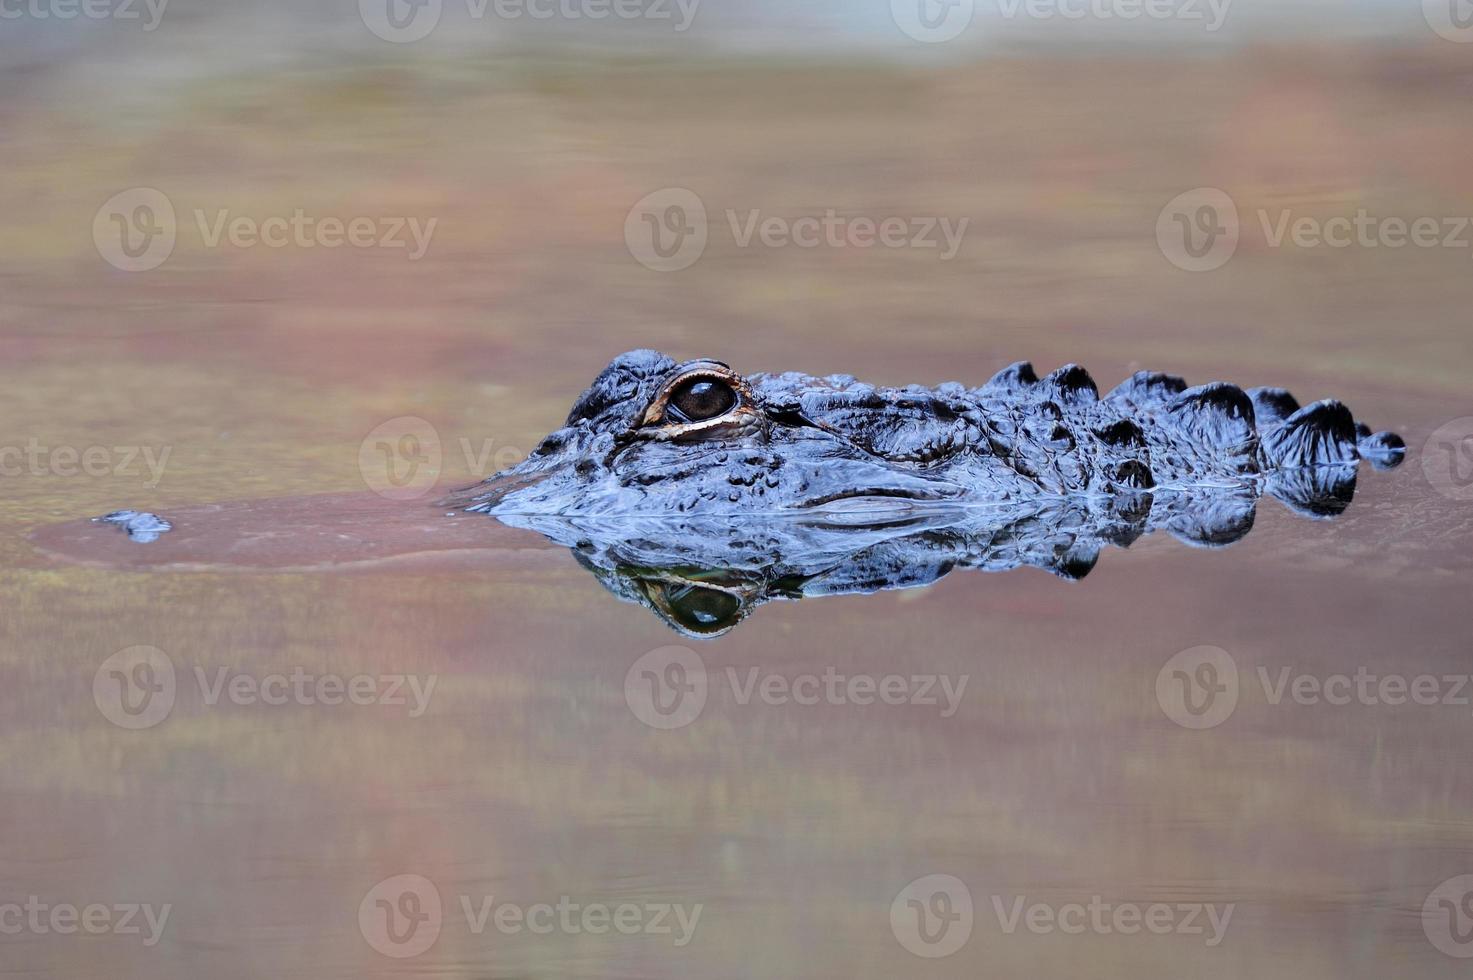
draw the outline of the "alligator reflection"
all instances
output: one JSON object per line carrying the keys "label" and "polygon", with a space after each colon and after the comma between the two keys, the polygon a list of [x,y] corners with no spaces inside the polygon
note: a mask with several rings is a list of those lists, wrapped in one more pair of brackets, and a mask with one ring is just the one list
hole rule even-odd
{"label": "alligator reflection", "polygon": [[1024,566],[1040,567],[1068,579],[1080,579],[1093,568],[1104,545],[1126,547],[1145,534],[1163,530],[1194,547],[1224,547],[1242,538],[1252,529],[1257,499],[1266,492],[1304,516],[1329,519],[1350,504],[1357,480],[1355,464],[1280,471],[1248,487],[1167,489],[1133,495],[1092,498],[1048,498],[1004,506],[958,506],[872,499],[851,505],[790,514],[669,517],[585,517],[496,514],[504,524],[536,531],[564,546],[618,598],[643,605],[678,632],[692,638],[713,638],[727,633],[766,601],[873,592],[926,586],[957,568],[1004,571]]}

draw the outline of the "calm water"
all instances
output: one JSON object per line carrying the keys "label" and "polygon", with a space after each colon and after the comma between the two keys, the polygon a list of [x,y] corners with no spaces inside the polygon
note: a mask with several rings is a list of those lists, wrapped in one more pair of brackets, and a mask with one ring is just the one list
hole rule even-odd
{"label": "calm water", "polygon": [[[1311,978],[1466,975],[1468,916],[1457,876],[1473,874],[1468,633],[1470,503],[1435,429],[1470,414],[1467,253],[1280,252],[1249,241],[1224,270],[1191,276],[1164,262],[1152,231],[1162,202],[1205,178],[1232,190],[1246,216],[1261,203],[1416,215],[1467,206],[1455,160],[1473,141],[1453,90],[1429,83],[1464,69],[1391,54],[1362,76],[1336,60],[1199,64],[1163,93],[1159,65],[1006,63],[925,76],[852,73],[698,74],[678,88],[597,66],[557,76],[471,64],[445,76],[290,78],[184,94],[140,123],[58,105],[14,109],[0,316],[0,407],[10,448],[36,447],[38,468],[3,478],[0,673],[0,907],[5,975],[196,977],[1157,976]],[[638,345],[727,360],[740,370],[846,371],[878,382],[981,381],[1012,359],[1085,363],[1107,387],[1141,366],[1342,398],[1373,427],[1401,431],[1412,449],[1399,470],[1362,473],[1354,504],[1336,521],[1309,521],[1265,500],[1247,539],[1212,552],[1153,535],[1070,583],[1038,570],[952,573],[930,588],[765,604],[726,636],[693,641],[609,593],[566,552],[534,534],[371,494],[359,449],[382,425],[421,418],[440,441],[439,486],[461,486],[535,444],[612,354]],[[722,239],[688,272],[654,274],[630,259],[620,231],[632,201],[662,185],[695,187],[716,217],[725,207],[972,215],[973,236],[949,265],[931,255],[742,249]],[[101,263],[86,230],[100,201],[134,183],[165,187],[188,223],[188,208],[439,215],[441,237],[419,265],[393,254],[213,249],[191,239],[157,272],[126,274]],[[175,536],[145,547],[82,520],[122,506],[188,516]],[[901,703],[855,703],[895,676]],[[662,714],[699,675],[705,700]],[[1151,105],[1150,139],[1124,108]],[[1182,703],[1177,671],[1202,687]],[[839,692],[799,702],[833,676]]]}

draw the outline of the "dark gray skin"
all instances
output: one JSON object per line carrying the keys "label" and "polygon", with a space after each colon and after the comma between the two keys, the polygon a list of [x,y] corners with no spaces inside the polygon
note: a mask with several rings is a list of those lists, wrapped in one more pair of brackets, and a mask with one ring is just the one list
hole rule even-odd
{"label": "dark gray skin", "polygon": [[[844,376],[736,375],[717,361],[676,362],[654,351],[635,351],[618,357],[577,401],[564,427],[548,437],[524,463],[458,495],[453,502],[563,543],[616,597],[645,605],[675,630],[696,639],[722,635],[764,601],[923,586],[960,567],[996,571],[1034,565],[1071,579],[1086,575],[1107,543],[1124,547],[1143,534],[1162,529],[1195,546],[1232,544],[1251,530],[1257,499],[1267,493],[1309,517],[1332,517],[1351,503],[1361,456],[1380,468],[1399,464],[1405,448],[1399,437],[1358,426],[1341,403],[1326,400],[1301,409],[1287,391],[1216,384],[1191,389],[1172,376],[1141,372],[1102,398],[1083,369],[1070,365],[1040,380],[1028,364],[1013,364],[981,387],[875,388]],[[680,416],[681,392],[694,382],[715,385],[684,401],[691,410]]]}
{"label": "dark gray skin", "polygon": [[[977,389],[950,382],[937,387],[878,388],[842,375],[819,378],[794,373],[741,377],[718,361],[677,362],[654,351],[640,350],[617,357],[579,398],[563,427],[547,437],[525,462],[466,492],[456,500],[467,509],[502,515],[755,515],[838,506],[848,509],[905,501],[1018,506],[1047,498],[1118,498],[1204,487],[1262,489],[1270,479],[1292,485],[1299,470],[1355,464],[1363,455],[1382,466],[1399,463],[1405,444],[1392,433],[1371,434],[1338,401],[1320,401],[1303,408],[1283,389],[1241,389],[1222,382],[1191,388],[1172,376],[1141,371],[1102,398],[1086,371],[1072,364],[1039,379],[1027,363],[1014,364]],[[681,400],[695,409],[679,416]]]}
{"label": "dark gray skin", "polygon": [[[1000,508],[913,504],[890,508],[755,515],[737,522],[722,516],[580,518],[566,515],[501,515],[502,522],[536,531],[565,546],[617,597],[646,606],[680,633],[702,638],[724,634],[763,602],[926,586],[957,568],[1003,571],[1025,566],[1040,567],[1072,580],[1089,573],[1105,544],[1124,547],[1151,530],[1164,529],[1195,545],[1220,546],[1239,539],[1252,528],[1257,494],[1241,489],[1209,493],[1175,491],[1096,500],[1050,497]],[[1336,494],[1346,501],[1354,485],[1354,468],[1339,467],[1316,492],[1323,501]]]}
{"label": "dark gray skin", "polygon": [[[996,571],[1034,565],[1071,579],[1086,575],[1107,543],[1125,547],[1141,535],[1162,529],[1196,546],[1221,546],[1250,531],[1258,498],[1268,493],[1310,517],[1334,516],[1350,504],[1361,456],[1382,467],[1400,463],[1404,448],[1399,437],[1359,427],[1339,402],[1319,402],[1301,409],[1287,391],[1216,384],[1190,389],[1178,378],[1141,372],[1101,399],[1086,372],[1072,364],[1040,380],[1026,363],[1010,366],[982,387],[876,388],[843,376],[816,378],[798,374],[739,376],[717,361],[676,362],[654,351],[636,351],[617,357],[579,398],[563,427],[546,438],[525,462],[455,496],[446,504],[539,532],[565,546],[618,597],[646,605],[675,629],[692,637],[720,636],[766,600],[919,587],[959,567]],[[120,511],[99,519],[148,544],[171,530],[171,523],[146,512]]]}

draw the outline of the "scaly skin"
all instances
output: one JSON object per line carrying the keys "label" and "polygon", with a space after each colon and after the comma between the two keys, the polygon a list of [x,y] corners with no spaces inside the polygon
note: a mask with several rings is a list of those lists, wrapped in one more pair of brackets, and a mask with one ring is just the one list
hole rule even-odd
{"label": "scaly skin", "polygon": [[[1339,402],[1323,401],[1302,408],[1282,389],[1244,390],[1221,382],[1188,389],[1178,377],[1140,372],[1102,398],[1088,374],[1073,364],[1038,379],[1028,363],[1014,364],[977,389],[950,382],[936,387],[877,388],[845,376],[818,378],[797,374],[739,376],[717,361],[677,362],[654,351],[633,351],[616,358],[577,401],[564,427],[547,437],[526,461],[457,498],[466,508],[502,515],[629,515],[764,514],[881,498],[996,505],[1056,498],[1121,498],[1201,487],[1263,488],[1274,477],[1285,488],[1307,483],[1311,491],[1301,503],[1313,510],[1316,480],[1306,471],[1351,465],[1364,455],[1382,466],[1399,463],[1404,446],[1393,433],[1370,434]],[[701,375],[728,386],[737,397],[731,412],[694,424],[658,418],[661,401],[684,379]]]}
{"label": "scaly skin", "polygon": [[[818,378],[797,374],[737,376],[719,362],[677,362],[650,350],[618,357],[577,401],[564,427],[546,438],[526,462],[452,498],[455,504],[540,533],[566,546],[616,597],[644,605],[675,630],[694,639],[723,635],[765,601],[924,586],[958,567],[995,571],[1034,565],[1071,579],[1088,574],[1104,545],[1126,546],[1143,534],[1162,529],[1195,546],[1232,544],[1251,530],[1257,499],[1267,493],[1310,517],[1334,516],[1350,503],[1361,456],[1381,467],[1399,464],[1405,447],[1395,434],[1370,434],[1339,402],[1322,401],[1301,409],[1286,391],[1215,384],[1189,389],[1177,377],[1141,372],[1101,398],[1085,370],[1071,364],[1039,380],[1027,363],[1011,365],[982,387],[876,388],[845,376]],[[702,377],[726,386],[734,396],[728,409],[704,421],[671,417],[664,406],[685,383]]]}

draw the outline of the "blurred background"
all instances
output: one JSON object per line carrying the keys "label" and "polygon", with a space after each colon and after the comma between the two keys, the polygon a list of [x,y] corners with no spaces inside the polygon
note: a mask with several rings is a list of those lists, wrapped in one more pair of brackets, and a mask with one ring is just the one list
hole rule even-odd
{"label": "blurred background", "polygon": [[[0,900],[173,902],[175,918],[156,947],[114,936],[0,935],[14,976],[1011,976],[1458,977],[1465,968],[1426,939],[1419,915],[1429,888],[1472,867],[1466,711],[1274,711],[1260,699],[1210,734],[1173,727],[1150,695],[1160,664],[1194,644],[1217,644],[1251,664],[1465,670],[1468,505],[1429,486],[1417,456],[1433,431],[1471,413],[1473,12],[1463,0],[816,0],[392,0],[276,2],[0,0],[0,443],[41,461],[0,458],[0,585]],[[878,383],[981,382],[1012,360],[1084,364],[1105,389],[1141,367],[1342,399],[1374,428],[1400,430],[1414,451],[1406,467],[1373,478],[1333,528],[1266,513],[1252,539],[1218,555],[1151,540],[1074,585],[1033,572],[952,577],[928,591],[773,606],[701,652],[707,667],[969,673],[977,695],[946,722],[925,713],[713,707],[685,733],[656,733],[631,717],[620,691],[631,662],[676,638],[640,608],[618,604],[566,556],[527,538],[475,574],[132,572],[50,560],[29,544],[36,528],[110,511],[365,489],[359,446],[377,427],[408,416],[429,422],[444,447],[441,486],[469,483],[526,454],[614,354],[638,347],[723,359],[740,371],[846,372]],[[100,716],[89,693],[100,662],[139,643],[163,649],[180,668],[436,674],[440,698],[422,720],[319,707],[232,711],[189,701],[155,729],[127,732]],[[403,961],[379,954],[354,923],[360,899],[387,876],[413,872],[436,881],[450,910],[458,895],[705,902],[698,939],[678,951],[649,937],[478,936],[448,924],[436,949]],[[1207,949],[1196,937],[996,936],[992,896],[1241,903],[1229,943]],[[959,876],[975,893],[979,935],[948,959],[917,959],[888,928],[890,903],[906,882],[934,872]],[[104,450],[95,472],[58,458],[57,448]]]}
{"label": "blurred background", "polygon": [[[680,356],[720,356],[740,369],[844,371],[894,383],[979,379],[1020,356],[1048,369],[1071,359],[1112,380],[1142,363],[1265,384],[1314,370],[1413,395],[1463,379],[1469,247],[1297,247],[1284,221],[1469,215],[1467,99],[1473,52],[1455,6],[1184,0],[972,0],[785,5],[629,0],[599,21],[572,0],[271,5],[96,3],[107,16],[58,19],[43,0],[13,0],[0,34],[5,72],[1,343],[26,382],[8,384],[7,417],[23,426],[67,426],[62,413],[156,427],[201,464],[171,486],[187,500],[276,490],[296,465],[313,464],[289,489],[358,486],[353,458],[312,451],[412,409],[451,431],[525,450],[613,353],[647,344]],[[1182,233],[1166,210],[1196,221],[1199,188],[1220,189],[1238,216],[1235,250],[1194,271],[1164,254],[1157,225]],[[691,192],[704,212],[700,255],[676,271],[655,271],[631,250],[674,187]],[[844,222],[905,221],[904,245],[799,247],[789,238],[741,234],[772,218],[783,228],[833,212]],[[322,223],[367,219],[363,247],[316,237]],[[138,204],[168,209],[170,236],[143,237]],[[300,213],[307,224],[266,245],[260,229]],[[123,228],[147,254],[129,261],[116,240]]]}

